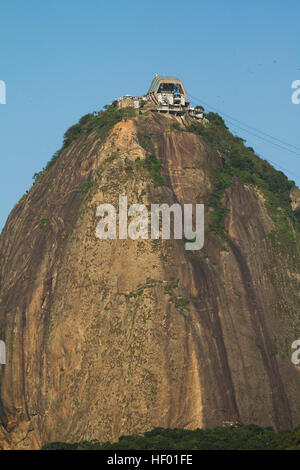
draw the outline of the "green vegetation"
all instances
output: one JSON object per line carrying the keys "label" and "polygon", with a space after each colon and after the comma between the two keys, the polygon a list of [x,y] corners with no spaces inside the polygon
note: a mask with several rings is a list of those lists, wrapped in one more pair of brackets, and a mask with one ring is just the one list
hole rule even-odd
{"label": "green vegetation", "polygon": [[124,168],[125,172],[123,174],[119,174],[118,178],[118,182],[122,184],[129,181],[131,177],[135,176],[142,179],[151,179],[155,187],[164,185],[164,181],[162,176],[160,172],[161,164],[154,154],[148,156],[142,161],[139,157],[135,160],[131,160],[128,158],[125,159],[125,164]]}
{"label": "green vegetation", "polygon": [[124,119],[128,119],[132,118],[136,116],[136,110],[129,108],[125,108],[117,109],[115,103],[111,105],[106,106],[104,111],[101,110],[97,115],[93,115],[88,119],[86,130],[88,133],[94,130],[96,131],[101,139],[104,138],[108,131],[114,127],[114,125]]}
{"label": "green vegetation", "polygon": [[87,114],[80,119],[78,123],[70,127],[65,133],[63,139],[63,143],[62,148],[56,151],[50,160],[43,169],[39,172],[33,175],[34,182],[40,181],[55,163],[61,155],[64,150],[75,140],[77,139],[82,132],[86,124],[90,119],[94,115],[90,114]]}
{"label": "green vegetation", "polygon": [[48,225],[49,221],[47,218],[42,218],[41,220],[40,218],[39,227],[42,229],[46,229],[44,228]]}
{"label": "green vegetation", "polygon": [[177,288],[178,288],[179,284],[179,279],[176,280],[172,279],[170,283],[169,283],[165,286],[164,291],[167,294],[172,295],[172,291]]}
{"label": "green vegetation", "polygon": [[294,211],[294,216],[296,219],[299,225],[300,225],[300,209],[298,209]]}
{"label": "green vegetation", "polygon": [[260,189],[265,196],[269,212],[276,224],[285,224],[286,230],[291,231],[291,227],[286,220],[289,220],[296,230],[300,230],[300,225],[298,220],[298,214],[294,215],[291,208],[290,193],[291,189],[295,186],[294,182],[289,180],[282,172],[275,169],[266,161],[257,156],[251,147],[246,147],[243,139],[233,135],[228,129],[220,115],[213,113],[208,113],[206,116],[209,121],[207,125],[197,122],[187,126],[186,130],[197,134],[200,138],[219,151],[222,166],[218,168],[210,168],[212,175],[214,189],[209,196],[208,205],[213,209],[210,214],[210,229],[212,233],[224,237],[224,221],[227,211],[222,202],[225,190],[232,184],[233,177],[238,177],[243,183],[255,186]]}
{"label": "green vegetation", "polygon": [[146,159],[143,161],[137,159],[137,164],[145,168],[151,178],[153,182],[155,187],[162,186],[164,185],[164,180],[161,174],[161,167],[162,167],[161,163],[157,158],[155,154],[155,150],[153,145],[151,141],[151,136],[144,132],[138,132],[138,139],[140,146],[146,150]]}
{"label": "green vegetation", "polygon": [[164,185],[164,180],[160,172],[161,166],[161,162],[156,158],[155,154],[151,154],[150,156],[147,156],[144,162],[145,167],[149,174],[153,182],[155,187]]}
{"label": "green vegetation", "polygon": [[188,304],[189,306],[190,300],[188,298],[184,297],[179,297],[175,299],[175,307],[180,310],[184,310],[187,309]]}
{"label": "green vegetation", "polygon": [[43,445],[43,450],[50,450],[63,449],[70,450],[148,450],[216,450],[287,450],[299,448],[300,442],[300,426],[293,430],[282,430],[277,432],[270,428],[262,428],[256,425],[239,425],[217,427],[212,429],[199,429],[193,430],[157,428],[149,432],[145,432],[144,435],[122,436],[117,443],[106,442],[101,444],[97,441],[84,441],[76,443],[67,443],[55,442]]}
{"label": "green vegetation", "polygon": [[87,135],[94,130],[98,133],[99,137],[103,139],[107,133],[115,124],[123,119],[133,118],[136,114],[135,110],[127,108],[121,109],[117,109],[115,104],[103,107],[106,109],[101,111],[97,114],[87,114],[82,117],[77,124],[72,125],[64,134],[62,147],[57,151],[43,169],[39,172],[33,175],[34,183],[41,181],[42,179],[59,158],[64,150],[70,146],[80,135],[85,134]]}
{"label": "green vegetation", "polygon": [[170,132],[175,132],[182,131],[184,130],[178,122],[173,122],[175,123],[170,124],[167,129]]}
{"label": "green vegetation", "polygon": [[213,189],[208,198],[208,204],[213,210],[210,214],[210,229],[211,233],[225,237],[225,227],[224,223],[225,217],[229,210],[222,205],[222,200],[224,196],[226,190],[231,184],[231,177],[222,170],[214,168],[211,170],[213,186]]}
{"label": "green vegetation", "polygon": [[164,288],[164,293],[168,295],[169,297],[169,302],[173,303],[177,311],[184,316],[186,315],[186,314],[189,310],[190,298],[184,297],[179,295],[174,291],[179,288],[179,279],[170,279],[170,281]]}
{"label": "green vegetation", "polygon": [[16,206],[23,203],[27,199],[28,193],[30,191],[26,190],[26,192],[24,193],[16,204]]}
{"label": "green vegetation", "polygon": [[78,189],[79,189],[80,192],[84,195],[86,195],[89,191],[93,185],[93,182],[89,181],[84,182],[82,185],[80,185]]}
{"label": "green vegetation", "polygon": [[138,137],[138,141],[141,147],[143,147],[146,151],[146,152],[150,154],[154,154],[155,152],[154,146],[153,145],[151,141],[151,136],[144,131],[142,132],[138,132],[137,137]]}

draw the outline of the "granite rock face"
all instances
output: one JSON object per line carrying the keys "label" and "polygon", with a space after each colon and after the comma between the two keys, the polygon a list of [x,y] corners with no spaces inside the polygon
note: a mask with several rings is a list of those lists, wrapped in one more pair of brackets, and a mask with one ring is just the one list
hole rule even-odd
{"label": "granite rock face", "polygon": [[[94,132],[80,136],[70,145],[40,182],[35,183],[26,197],[17,204],[9,216],[0,238],[0,339],[5,340],[7,352],[6,365],[0,365],[0,444],[3,449],[36,449],[48,441],[116,440],[120,435],[138,433],[157,427],[184,428],[211,427],[229,420],[287,429],[300,423],[300,368],[291,362],[291,345],[299,333],[299,251],[296,238],[292,251],[269,237],[275,227],[260,191],[234,178],[222,202],[228,210],[225,220],[227,236],[223,243],[209,232],[209,208],[205,207],[205,244],[201,251],[186,251],[184,240],[99,240],[95,235],[97,222],[96,207],[103,202],[118,205],[119,195],[127,195],[129,203],[202,203],[212,187],[210,168],[222,167],[222,159],[218,152],[192,133],[171,131],[170,126],[177,118],[150,113],[117,123],[103,140]],[[160,163],[165,185],[156,185],[142,165],[148,155],[138,136],[151,134],[151,144]]]}

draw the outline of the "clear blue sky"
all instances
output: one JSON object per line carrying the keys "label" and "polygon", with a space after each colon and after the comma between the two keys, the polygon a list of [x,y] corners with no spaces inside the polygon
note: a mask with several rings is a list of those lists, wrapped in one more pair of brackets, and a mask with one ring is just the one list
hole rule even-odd
{"label": "clear blue sky", "polygon": [[[155,73],[179,76],[190,94],[199,98],[214,107],[246,123],[300,148],[300,105],[291,104],[292,82],[300,78],[300,0],[254,0],[247,2],[236,0],[217,0],[212,2],[199,0],[173,1],[165,0],[146,2],[134,0],[123,1],[79,0],[0,0],[0,79],[7,83],[7,104],[0,106],[0,230],[13,206],[32,183],[32,175],[41,169],[61,145],[63,133],[84,114],[98,109],[124,93],[145,94]],[[229,125],[230,129],[244,138],[262,156],[289,170],[286,174],[300,185],[300,149],[298,156],[264,142],[256,137]]]}

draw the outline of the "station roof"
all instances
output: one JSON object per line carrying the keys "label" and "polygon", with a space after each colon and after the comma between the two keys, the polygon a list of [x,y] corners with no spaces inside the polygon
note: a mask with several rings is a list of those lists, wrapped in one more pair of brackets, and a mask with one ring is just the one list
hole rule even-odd
{"label": "station roof", "polygon": [[182,88],[182,89],[184,96],[186,96],[186,92],[182,83],[181,80],[176,77],[170,76],[156,76],[152,81],[150,87],[148,91],[148,94],[157,92],[160,84],[163,83],[174,83],[179,84]]}

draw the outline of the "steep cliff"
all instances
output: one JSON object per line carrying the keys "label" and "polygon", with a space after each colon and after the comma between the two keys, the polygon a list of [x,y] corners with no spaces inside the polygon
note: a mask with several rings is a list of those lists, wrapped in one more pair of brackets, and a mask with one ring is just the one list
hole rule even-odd
{"label": "steep cliff", "polygon": [[[125,110],[117,111],[111,108],[97,116],[87,115],[66,134],[63,148],[37,177],[35,184],[13,209],[2,232],[0,242],[0,338],[6,342],[7,364],[0,366],[0,445],[4,448],[37,448],[48,441],[111,440],[125,434],[144,432],[158,426],[194,429],[233,421],[285,428],[300,424],[300,368],[291,362],[291,344],[299,335],[299,229],[287,191],[297,192],[282,174],[278,173],[229,133],[221,119],[213,115],[207,128],[194,120],[162,115],[145,110],[135,116]],[[117,207],[120,193],[128,196],[128,203],[205,203],[205,244],[201,251],[186,251],[184,240],[99,240],[95,235],[97,205],[110,202]]]}

